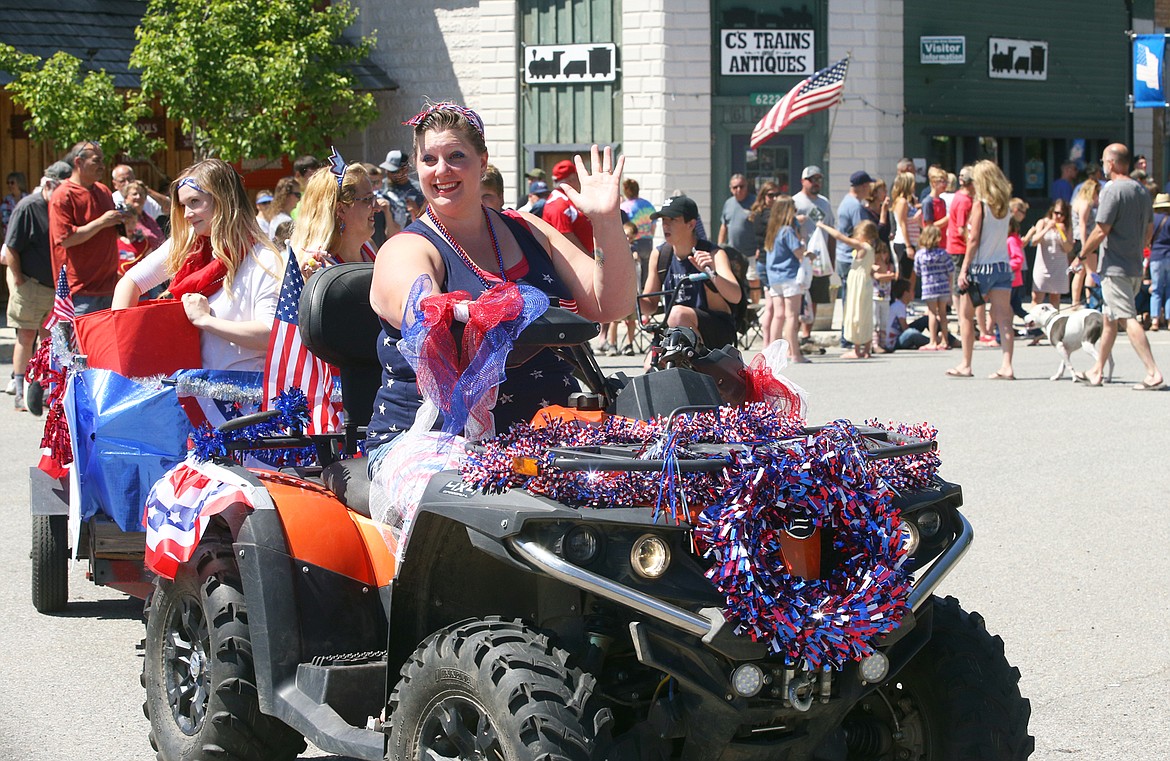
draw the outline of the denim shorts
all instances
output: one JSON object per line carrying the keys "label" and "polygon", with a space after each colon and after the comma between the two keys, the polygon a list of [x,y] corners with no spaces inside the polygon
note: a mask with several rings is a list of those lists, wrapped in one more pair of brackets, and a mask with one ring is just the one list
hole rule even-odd
{"label": "denim shorts", "polygon": [[974,281],[979,288],[981,293],[987,294],[994,290],[1006,290],[1010,292],[1013,275],[1008,262],[996,262],[989,264],[971,265],[968,271],[969,280]]}

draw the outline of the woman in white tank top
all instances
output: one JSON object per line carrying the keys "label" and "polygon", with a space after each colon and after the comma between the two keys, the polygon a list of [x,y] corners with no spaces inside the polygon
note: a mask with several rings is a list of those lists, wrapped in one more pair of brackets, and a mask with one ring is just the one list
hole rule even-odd
{"label": "woman in white tank top", "polygon": [[993,321],[998,328],[1002,357],[1000,368],[988,378],[996,380],[1014,380],[1012,361],[1014,336],[1010,300],[1012,273],[1010,268],[1007,241],[1010,212],[1011,185],[995,163],[984,160],[975,164],[972,170],[976,201],[969,222],[967,248],[958,275],[958,283],[961,294],[959,320],[962,345],[962,358],[960,364],[946,372],[949,377],[972,378],[972,360],[975,337],[973,293],[977,289],[983,301],[989,304]]}

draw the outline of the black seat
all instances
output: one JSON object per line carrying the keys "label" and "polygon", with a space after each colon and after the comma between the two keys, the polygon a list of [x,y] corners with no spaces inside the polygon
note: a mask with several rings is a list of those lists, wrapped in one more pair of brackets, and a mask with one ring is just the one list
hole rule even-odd
{"label": "black seat", "polygon": [[298,307],[299,332],[304,345],[317,356],[335,366],[339,372],[345,416],[345,452],[352,455],[356,452],[362,429],[369,423],[376,394],[381,382],[381,369],[376,350],[382,327],[371,306],[369,297],[374,265],[369,262],[328,267],[311,276],[304,287]]}
{"label": "black seat", "polygon": [[324,467],[321,474],[322,483],[328,489],[348,508],[366,517],[371,517],[369,501],[370,481],[368,476],[366,459],[360,458],[336,461]]}

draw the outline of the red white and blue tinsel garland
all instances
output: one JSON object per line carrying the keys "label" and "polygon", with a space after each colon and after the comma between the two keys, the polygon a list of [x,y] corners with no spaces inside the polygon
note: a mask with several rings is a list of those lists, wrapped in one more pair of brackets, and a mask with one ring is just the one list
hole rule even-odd
{"label": "red white and blue tinsel garland", "polygon": [[[693,535],[704,557],[714,561],[706,575],[726,597],[725,617],[736,625],[736,632],[767,644],[772,651],[808,668],[841,668],[845,663],[871,655],[875,638],[894,629],[904,614],[911,587],[908,573],[901,568],[905,555],[900,535],[900,518],[893,506],[894,489],[882,474],[883,470],[909,484],[934,475],[928,464],[938,459],[919,455],[875,461],[865,456],[863,439],[848,421],[836,421],[808,441],[789,442],[785,447],[755,447],[727,471],[729,478],[723,498],[704,512]],[[784,528],[798,517],[829,531],[836,563],[822,578],[806,579],[787,573],[779,543]],[[913,467],[906,473],[900,460],[907,460]]]}
{"label": "red white and blue tinsel garland", "polygon": [[[524,423],[514,424],[507,432],[485,441],[481,451],[469,453],[462,466],[463,479],[483,491],[500,492],[510,488],[521,488],[573,507],[604,507],[654,504],[677,520],[686,520],[676,506],[684,503],[702,508],[717,500],[723,478],[717,473],[688,473],[678,479],[675,473],[614,471],[563,471],[550,467],[556,455],[552,448],[616,445],[635,445],[635,457],[666,460],[668,465],[680,456],[695,459],[713,456],[691,453],[687,444],[735,442],[758,443],[799,435],[802,423],[795,418],[782,418],[767,403],[755,403],[682,416],[674,422],[670,436],[665,435],[665,420],[644,421],[611,415],[596,427],[553,418],[543,428]],[[513,457],[530,457],[538,463],[540,472],[535,476],[523,476],[512,471]]]}
{"label": "red white and blue tinsel garland", "polygon": [[[646,422],[610,417],[597,427],[554,421],[542,429],[519,424],[468,456],[463,466],[464,479],[482,490],[499,491],[519,487],[569,505],[591,507],[646,505],[685,521],[675,505],[684,499],[691,508],[704,508],[693,531],[696,548],[711,562],[707,576],[725,597],[724,614],[738,633],[764,643],[791,663],[814,669],[838,669],[873,652],[874,639],[894,629],[904,614],[911,587],[893,497],[898,490],[927,486],[936,474],[940,461],[934,452],[875,460],[866,456],[864,439],[849,421],[838,421],[807,438],[798,419],[779,420],[767,405],[749,405],[687,416],[667,432],[662,420]],[[641,445],[637,456],[666,459],[667,473],[562,471],[551,468],[554,447],[606,445]],[[787,573],[780,549],[780,534],[798,517],[830,533],[836,564],[818,579],[806,579]],[[723,473],[679,473],[668,466],[682,457],[693,458],[688,443],[748,443],[733,450]],[[929,425],[880,424],[869,420],[868,425],[921,439],[934,440],[938,432]],[[511,471],[514,456],[533,457],[541,466],[538,476],[522,476]]]}

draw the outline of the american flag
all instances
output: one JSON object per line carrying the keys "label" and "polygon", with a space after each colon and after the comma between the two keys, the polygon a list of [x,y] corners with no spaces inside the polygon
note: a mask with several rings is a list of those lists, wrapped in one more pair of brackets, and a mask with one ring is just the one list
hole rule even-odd
{"label": "american flag", "polygon": [[52,308],[43,326],[45,330],[49,330],[60,322],[73,322],[75,318],[75,310],[68,284],[65,265],[62,265],[56,285],[54,300]]}
{"label": "american flag", "polygon": [[310,418],[306,434],[330,433],[340,428],[340,417],[337,408],[331,399],[333,385],[332,368],[307,350],[301,341],[298,329],[298,306],[304,283],[296,257],[289,251],[288,260],[269,344],[264,373],[264,400],[261,409],[270,409],[273,399],[290,387],[298,387],[304,391],[309,405]]}
{"label": "american flag", "polygon": [[[179,566],[190,559],[212,517],[232,505],[239,503],[252,507],[253,503],[246,490],[239,485],[218,478],[216,466],[205,464],[195,467],[189,462],[175,466],[153,486],[147,498],[143,522],[146,529],[145,554],[146,567],[160,576],[173,579]],[[202,469],[212,470],[206,474]]]}
{"label": "american flag", "polygon": [[821,70],[798,84],[777,103],[754,128],[750,141],[751,149],[757,148],[797,119],[828,108],[842,101],[844,82],[849,62],[849,56]]}

